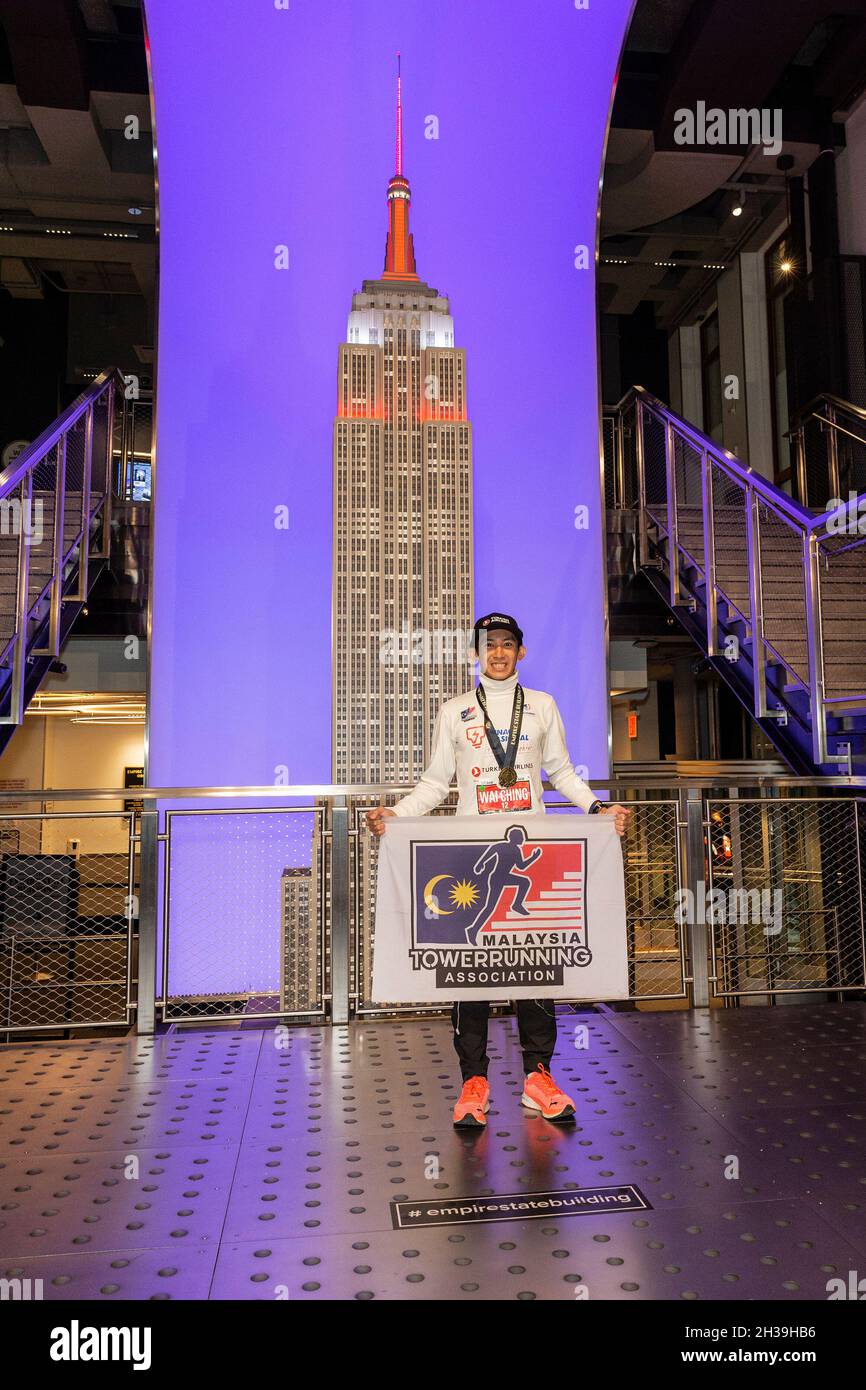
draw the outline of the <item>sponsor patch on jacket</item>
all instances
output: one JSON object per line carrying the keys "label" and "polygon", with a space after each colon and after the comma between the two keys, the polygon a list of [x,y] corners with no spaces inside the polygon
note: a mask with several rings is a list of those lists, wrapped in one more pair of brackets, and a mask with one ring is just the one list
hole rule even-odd
{"label": "sponsor patch on jacket", "polygon": [[463,722],[475,717],[477,711],[475,706],[469,706],[461,711],[460,717]]}

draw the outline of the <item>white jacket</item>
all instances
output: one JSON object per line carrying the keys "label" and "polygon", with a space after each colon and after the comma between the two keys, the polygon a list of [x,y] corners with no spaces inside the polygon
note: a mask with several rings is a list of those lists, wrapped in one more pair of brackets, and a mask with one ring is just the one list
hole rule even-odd
{"label": "white jacket", "polygon": [[[508,795],[512,804],[497,808],[499,769],[486,737],[484,718],[475,689],[444,703],[435,723],[430,761],[414,789],[391,808],[400,817],[423,816],[441,803],[447,795],[455,772],[459,796],[456,815],[511,814],[522,808],[527,814],[544,813],[542,767],[554,788],[585,812],[596,798],[590,787],[576,774],[566,746],[563,721],[552,695],[524,687],[525,698],[520,739],[515,766],[519,778],[516,790]],[[517,672],[504,681],[481,677],[490,716],[503,748],[507,746]]]}

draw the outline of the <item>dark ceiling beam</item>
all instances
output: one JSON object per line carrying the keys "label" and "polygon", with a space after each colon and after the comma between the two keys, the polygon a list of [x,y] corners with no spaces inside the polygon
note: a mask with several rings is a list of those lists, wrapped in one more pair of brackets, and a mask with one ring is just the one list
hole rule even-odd
{"label": "dark ceiling beam", "polygon": [[815,67],[814,80],[815,95],[827,101],[834,109],[845,110],[863,90],[866,83],[866,7],[862,7],[857,15],[850,18],[835,36],[826,53],[822,55]]}
{"label": "dark ceiling beam", "polygon": [[619,74],[612,115],[612,124],[619,129],[652,130],[656,122],[658,85],[663,68],[663,55],[634,53],[627,51]]}
{"label": "dark ceiling beam", "polygon": [[24,105],[80,110],[89,108],[89,89],[85,29],[76,0],[0,0],[0,21],[5,31],[19,96]]}
{"label": "dark ceiling beam", "polygon": [[750,5],[731,5],[730,0],[700,0],[690,11],[667,59],[666,70],[659,84],[655,139],[657,149],[679,149],[674,140],[675,114],[679,109],[695,109],[699,101],[722,109],[763,107],[785,71],[817,24],[835,14],[862,15],[863,0],[761,0],[758,9]]}

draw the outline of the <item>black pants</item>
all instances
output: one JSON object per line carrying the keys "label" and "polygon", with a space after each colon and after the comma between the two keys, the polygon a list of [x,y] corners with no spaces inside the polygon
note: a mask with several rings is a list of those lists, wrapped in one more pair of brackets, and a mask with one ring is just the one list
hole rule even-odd
{"label": "black pants", "polygon": [[[453,1005],[451,1019],[454,1030],[454,1043],[464,1081],[475,1075],[487,1076],[489,1061],[486,1051],[488,1022],[490,1004],[485,1001],[469,1001]],[[537,1069],[539,1062],[549,1069],[556,1042],[556,1023],[554,1002],[550,1000],[521,1000],[515,1002],[520,1042],[523,1053],[524,1069],[527,1074]]]}

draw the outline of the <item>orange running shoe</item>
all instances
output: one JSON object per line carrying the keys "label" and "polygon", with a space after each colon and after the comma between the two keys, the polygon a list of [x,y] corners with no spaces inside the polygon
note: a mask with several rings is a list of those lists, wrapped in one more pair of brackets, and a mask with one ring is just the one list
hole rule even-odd
{"label": "orange running shoe", "polygon": [[536,1071],[526,1077],[521,1103],[528,1108],[538,1111],[546,1119],[553,1121],[560,1121],[572,1119],[575,1113],[575,1104],[571,1097],[562,1092],[547,1069],[540,1062]]}
{"label": "orange running shoe", "polygon": [[455,1127],[482,1127],[486,1125],[486,1113],[489,1108],[490,1088],[485,1077],[479,1075],[466,1079],[453,1113],[453,1123]]}

